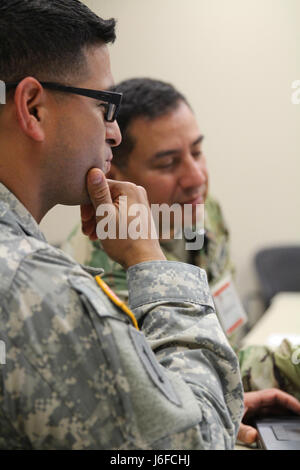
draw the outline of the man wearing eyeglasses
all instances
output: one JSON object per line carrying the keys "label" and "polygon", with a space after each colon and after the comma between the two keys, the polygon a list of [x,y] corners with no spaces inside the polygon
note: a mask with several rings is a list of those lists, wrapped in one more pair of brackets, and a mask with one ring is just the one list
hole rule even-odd
{"label": "man wearing eyeglasses", "polygon": [[82,267],[66,254],[48,244],[37,225],[55,204],[80,205],[84,228],[93,238],[97,221],[95,210],[102,204],[108,204],[118,215],[120,195],[126,195],[129,204],[138,203],[147,208],[145,218],[151,220],[145,189],[130,183],[107,182],[104,175],[109,169],[112,156],[111,149],[122,141],[115,118],[122,96],[105,91],[113,85],[107,44],[115,39],[115,20],[102,20],[77,0],[2,0],[0,4],[0,78],[7,86],[6,104],[0,107],[0,341],[5,347],[5,363],[0,365],[0,449],[216,449],[233,448],[243,409],[242,389],[237,361],[217,322],[204,271],[185,263],[167,262],[156,239],[134,240],[130,239],[106,240],[104,247],[107,253],[127,270],[131,310],[121,304],[98,276],[101,270]]}

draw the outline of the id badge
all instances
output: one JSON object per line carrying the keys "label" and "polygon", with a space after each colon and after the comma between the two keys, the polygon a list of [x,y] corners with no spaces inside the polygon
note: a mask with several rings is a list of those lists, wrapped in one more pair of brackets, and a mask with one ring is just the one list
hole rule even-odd
{"label": "id badge", "polygon": [[211,290],[213,297],[218,317],[223,328],[226,334],[230,337],[239,328],[247,322],[247,316],[240,300],[231,277],[229,274],[216,284]]}

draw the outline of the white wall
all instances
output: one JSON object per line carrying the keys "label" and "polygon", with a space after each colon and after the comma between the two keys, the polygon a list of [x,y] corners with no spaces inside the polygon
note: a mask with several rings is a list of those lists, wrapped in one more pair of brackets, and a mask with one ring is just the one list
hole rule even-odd
{"label": "white wall", "polygon": [[[232,255],[237,267],[237,286],[243,297],[255,287],[252,259],[257,249],[270,244],[300,242],[300,192],[299,188],[300,166],[300,105],[291,104],[292,82],[300,77],[300,0],[85,0],[86,4],[104,18],[114,17],[118,19],[117,40],[111,49],[112,67],[116,81],[135,76],[147,76],[171,81],[187,96],[195,110],[202,131],[206,137],[204,149],[206,153],[210,171],[212,192],[221,201],[232,235]],[[58,242],[66,235],[78,216],[78,210],[61,208],[52,211],[41,224],[50,241]]]}

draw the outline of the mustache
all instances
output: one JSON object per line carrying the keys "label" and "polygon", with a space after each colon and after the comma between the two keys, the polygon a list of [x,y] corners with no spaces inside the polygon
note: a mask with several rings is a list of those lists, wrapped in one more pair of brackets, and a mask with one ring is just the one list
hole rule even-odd
{"label": "mustache", "polygon": [[201,188],[196,191],[187,193],[183,199],[178,202],[180,203],[184,203],[195,200],[196,199],[199,197],[203,197],[207,194],[208,186],[209,185],[203,185]]}

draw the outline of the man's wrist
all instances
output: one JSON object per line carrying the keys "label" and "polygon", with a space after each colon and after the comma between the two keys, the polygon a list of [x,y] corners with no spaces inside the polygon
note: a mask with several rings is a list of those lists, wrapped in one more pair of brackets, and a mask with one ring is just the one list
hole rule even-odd
{"label": "man's wrist", "polygon": [[122,264],[123,266],[126,270],[131,267],[135,265],[143,262],[156,261],[163,261],[167,260],[162,250],[158,250],[155,252],[148,252],[142,251],[144,252],[139,253],[135,251],[130,257],[129,253],[125,260]]}

